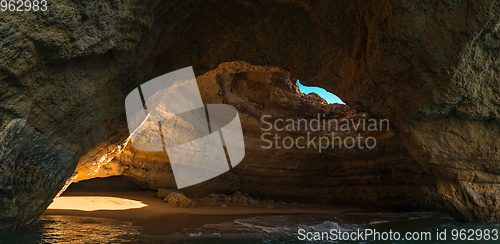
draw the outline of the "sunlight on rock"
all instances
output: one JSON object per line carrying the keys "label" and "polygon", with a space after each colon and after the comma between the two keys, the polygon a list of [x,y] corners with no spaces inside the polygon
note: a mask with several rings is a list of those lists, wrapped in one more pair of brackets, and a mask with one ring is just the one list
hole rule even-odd
{"label": "sunlight on rock", "polygon": [[114,197],[93,196],[87,197],[67,197],[63,196],[55,199],[48,209],[69,210],[91,211],[104,210],[119,210],[136,209],[148,206],[140,201]]}

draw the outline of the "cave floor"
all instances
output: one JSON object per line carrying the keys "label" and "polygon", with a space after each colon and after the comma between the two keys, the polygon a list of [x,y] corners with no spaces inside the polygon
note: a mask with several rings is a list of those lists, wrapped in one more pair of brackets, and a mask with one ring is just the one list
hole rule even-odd
{"label": "cave floor", "polygon": [[[277,205],[269,209],[262,205],[253,205],[247,206],[239,204],[228,204],[227,208],[221,207],[222,203],[218,203],[211,206],[201,205],[191,209],[175,207],[157,198],[155,191],[106,192],[94,192],[72,191],[64,193],[60,198],[55,199],[53,204],[46,210],[42,216],[48,216],[55,215],[105,218],[129,222],[135,226],[139,226],[144,234],[153,235],[172,235],[187,229],[194,229],[209,224],[216,224],[234,221],[238,219],[269,215],[312,214],[332,215],[344,212],[359,211],[365,210],[347,206],[339,206],[323,204],[297,204]],[[197,202],[197,198],[192,199]]]}

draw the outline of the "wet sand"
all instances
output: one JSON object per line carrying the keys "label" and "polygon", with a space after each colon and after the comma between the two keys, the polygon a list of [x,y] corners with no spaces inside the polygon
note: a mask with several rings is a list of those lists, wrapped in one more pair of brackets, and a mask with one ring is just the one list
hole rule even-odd
{"label": "wet sand", "polygon": [[[44,216],[53,215],[81,216],[114,219],[129,222],[136,226],[140,226],[143,234],[152,235],[171,235],[186,229],[193,229],[208,224],[217,224],[225,222],[231,222],[238,219],[267,215],[310,214],[336,214],[351,211],[363,211],[362,209],[346,206],[338,206],[322,204],[297,204],[275,205],[273,209],[268,209],[263,205],[253,205],[247,206],[239,204],[228,204],[227,208],[221,207],[222,202],[211,206],[199,205],[195,208],[185,209],[173,206],[157,198],[155,191],[109,192],[88,192],[70,191],[55,199],[53,204],[44,212]],[[193,198],[196,202],[198,198]]]}

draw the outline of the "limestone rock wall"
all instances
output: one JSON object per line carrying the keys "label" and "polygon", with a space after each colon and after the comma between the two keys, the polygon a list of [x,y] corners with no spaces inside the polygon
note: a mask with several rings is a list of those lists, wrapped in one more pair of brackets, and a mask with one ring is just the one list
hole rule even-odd
{"label": "limestone rock wall", "polygon": [[[325,104],[321,99],[298,92],[297,84],[293,75],[284,71],[275,70],[267,71],[261,67],[239,62],[224,63],[223,65],[197,78],[201,89],[207,91],[216,87],[220,87],[221,92],[211,92],[203,96],[208,103],[230,103],[239,109],[244,131],[247,157],[233,170],[241,179],[241,191],[264,197],[280,197],[284,200],[300,199],[306,201],[329,203],[346,202],[364,206],[391,209],[439,209],[441,203],[434,187],[435,178],[426,173],[407,152],[398,138],[385,126],[374,131],[363,129],[355,130],[353,125],[360,121],[375,121],[372,117],[356,108],[338,104]],[[319,138],[316,147],[304,140],[296,141],[299,137],[331,136],[332,132],[342,138],[344,145],[339,145],[337,140],[334,147],[331,140],[328,149],[319,150]],[[342,124],[320,122],[319,131],[304,128],[296,123],[301,119],[307,119],[310,128],[319,114],[321,118],[335,119],[339,121],[350,120],[349,130],[342,131]],[[346,148],[348,141],[344,138],[357,136],[358,132],[362,138],[375,137],[378,145],[370,150],[363,140],[352,149]],[[268,123],[291,120],[296,122],[278,122],[277,127],[267,130],[270,126],[262,121],[263,116],[268,116],[264,120]],[[285,148],[286,144],[290,145],[290,140],[284,141],[285,136],[296,142],[290,149]],[[281,137],[276,145],[275,134]],[[289,128],[289,124],[294,124],[294,131]],[[264,137],[267,141],[263,141],[263,133],[270,133]],[[272,147],[268,141],[273,141]],[[331,125],[331,129],[326,128]]]}
{"label": "limestone rock wall", "polygon": [[113,57],[113,52],[132,51],[144,32],[153,22],[152,10],[157,4],[153,1],[106,2],[94,1],[79,2],[53,1],[49,4],[50,11],[42,12],[3,12],[0,16],[0,162],[0,230],[16,229],[30,222],[43,212],[73,173],[80,158],[106,138],[110,132],[115,131],[123,124],[124,119],[122,105],[126,89],[121,81],[115,80],[125,65]]}
{"label": "limestone rock wall", "polygon": [[350,33],[339,36],[348,54],[341,57],[345,66],[329,66],[330,77],[336,81],[320,81],[316,82],[335,92],[350,104],[358,104],[374,116],[390,118],[405,146],[425,170],[438,178],[438,189],[451,214],[459,220],[470,221],[496,222],[500,220],[498,191],[499,187],[499,130],[498,95],[500,62],[498,54],[499,46],[500,7],[498,1],[453,1],[427,2],[387,1],[365,1],[357,5],[353,3],[346,5],[344,16],[358,16],[347,23],[336,18],[329,18],[328,4],[320,3],[310,7],[322,13],[323,18],[339,33]]}

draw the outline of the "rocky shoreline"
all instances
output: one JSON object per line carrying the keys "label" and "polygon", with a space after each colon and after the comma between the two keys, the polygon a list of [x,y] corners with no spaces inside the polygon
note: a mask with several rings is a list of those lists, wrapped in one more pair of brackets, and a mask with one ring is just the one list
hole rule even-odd
{"label": "rocky shoreline", "polygon": [[[217,205],[226,209],[230,203],[237,204],[245,206],[254,205],[259,205],[264,207],[268,209],[272,209],[276,205],[288,205],[288,203],[281,201],[277,201],[269,199],[261,199],[258,197],[254,198],[250,197],[248,193],[242,193],[238,191],[231,194],[220,194],[212,193],[205,197],[199,198],[196,202],[193,200],[187,197],[181,192],[175,189],[170,189],[160,188],[157,193],[157,197],[170,204],[182,208],[194,208],[198,205],[202,205],[209,206]],[[298,204],[296,201],[290,204]]]}

